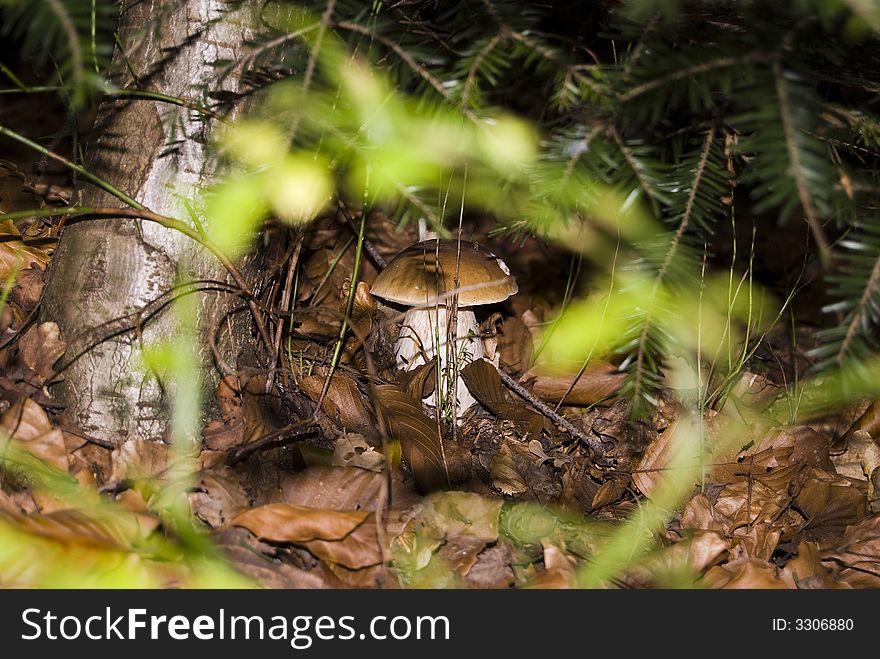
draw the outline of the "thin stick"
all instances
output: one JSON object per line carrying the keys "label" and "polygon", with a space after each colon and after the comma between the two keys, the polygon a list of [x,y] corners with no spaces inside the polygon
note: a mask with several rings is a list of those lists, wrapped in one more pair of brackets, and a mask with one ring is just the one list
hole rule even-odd
{"label": "thin stick", "polygon": [[544,415],[574,437],[583,441],[600,458],[605,458],[605,448],[599,440],[586,434],[566,419],[554,411],[547,405],[523,387],[511,376],[499,369],[499,374],[503,383],[515,393],[528,402]]}
{"label": "thin stick", "polygon": [[303,437],[317,433],[318,427],[309,420],[294,423],[267,434],[255,441],[242,446],[236,446],[229,450],[226,461],[227,466],[233,466],[244,460],[255,453],[283,446],[301,440]]}
{"label": "thin stick", "polygon": [[[380,270],[384,270],[387,266],[387,262],[365,235],[363,241],[363,247]],[[338,204],[341,213],[346,221],[347,224],[357,238],[359,234],[359,229],[354,219],[350,213],[346,205],[340,200]]]}

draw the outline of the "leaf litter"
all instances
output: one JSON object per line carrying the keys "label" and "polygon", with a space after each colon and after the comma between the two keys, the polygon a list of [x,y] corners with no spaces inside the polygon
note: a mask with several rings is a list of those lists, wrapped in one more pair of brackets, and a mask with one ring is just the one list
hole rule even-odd
{"label": "leaf litter", "polygon": [[[420,402],[434,392],[438,376],[432,365],[410,372],[396,370],[392,350],[400,311],[371,302],[367,287],[379,270],[367,261],[357,291],[356,328],[368,341],[349,341],[335,370],[330,365],[353,262],[350,234],[336,223],[324,220],[307,233],[294,308],[303,312],[291,319],[289,339],[279,354],[281,395],[266,395],[266,375],[225,376],[216,387],[216,412],[203,429],[198,469],[184,498],[192,514],[236,572],[254,584],[277,588],[564,588],[575,587],[628,520],[676,479],[673,439],[680,415],[674,404],[662,399],[649,419],[633,420],[617,395],[623,377],[615,364],[599,360],[554,370],[535,362],[536,340],[559,300],[547,299],[547,288],[527,290],[483,320],[488,361],[473,361],[460,372],[478,403],[458,425]],[[764,374],[745,370],[719,411],[706,413],[701,440],[710,447],[728,419],[742,426],[739,444],[712,455],[665,526],[606,587],[817,588],[880,588],[880,406],[868,400],[837,418],[819,417],[799,425],[767,424],[751,411],[785,393]],[[195,569],[178,560],[182,555],[155,502],[174,465],[168,443],[134,439],[108,446],[79,429],[61,426],[50,388],[67,345],[54,322],[22,326],[38,303],[54,237],[42,222],[4,222],[0,264],[7,277],[17,273],[0,328],[16,340],[0,351],[0,422],[4,465],[0,471],[0,527],[12,541],[0,549],[0,585],[65,585],[59,565],[75,560],[85,573],[122,575],[137,585],[166,586],[194,583]],[[588,450],[500,382],[497,368],[505,369],[526,391],[605,446],[614,464],[599,467]],[[386,259],[416,239],[376,212],[368,224],[368,236]],[[23,466],[22,455],[78,491],[80,500],[49,491]],[[37,204],[13,167],[0,177],[17,206]],[[270,437],[272,445],[232,464],[229,454]],[[304,440],[290,428],[309,420],[318,431]],[[504,253],[512,267],[532,254]],[[47,557],[34,562],[23,547]]]}

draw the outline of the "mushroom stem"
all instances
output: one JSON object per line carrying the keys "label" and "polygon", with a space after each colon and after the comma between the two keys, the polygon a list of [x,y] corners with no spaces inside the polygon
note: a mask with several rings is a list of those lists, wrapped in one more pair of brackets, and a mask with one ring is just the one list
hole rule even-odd
{"label": "mushroom stem", "polygon": [[[449,314],[446,306],[427,309],[411,309],[406,314],[395,351],[398,368],[412,370],[429,361],[439,354],[439,386],[442,401],[452,391],[451,378],[470,362],[484,357],[483,345],[479,335],[479,329],[474,312],[467,309],[458,309],[455,341],[449,341]],[[476,402],[467,389],[463,379],[458,376],[454,387],[457,404],[457,422],[465,410]],[[436,392],[424,401],[429,405],[436,405]]]}

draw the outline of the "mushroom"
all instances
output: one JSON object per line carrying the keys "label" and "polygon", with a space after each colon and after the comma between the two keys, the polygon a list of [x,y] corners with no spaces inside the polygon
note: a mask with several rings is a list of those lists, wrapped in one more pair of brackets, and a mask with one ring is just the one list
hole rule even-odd
{"label": "mushroom", "polygon": [[[499,257],[471,242],[427,240],[408,247],[395,256],[374,282],[371,291],[373,296],[408,307],[395,349],[396,364],[399,369],[412,370],[432,360],[439,354],[439,387],[441,394],[451,390],[450,377],[468,363],[485,356],[473,307],[501,302],[517,292],[518,288],[507,266]],[[458,419],[475,401],[459,375],[455,384]],[[451,346],[447,338],[451,330],[451,311],[457,303],[455,340]],[[430,405],[435,405],[435,394],[424,401]]]}

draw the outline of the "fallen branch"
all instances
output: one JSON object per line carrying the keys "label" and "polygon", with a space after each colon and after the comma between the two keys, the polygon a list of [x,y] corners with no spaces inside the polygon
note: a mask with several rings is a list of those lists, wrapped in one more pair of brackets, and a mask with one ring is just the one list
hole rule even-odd
{"label": "fallen branch", "polygon": [[604,446],[598,439],[587,434],[575,426],[522,386],[512,377],[502,370],[498,369],[502,382],[515,393],[529,403],[545,416],[569,434],[585,443],[595,454],[599,463],[603,463],[606,459]]}

